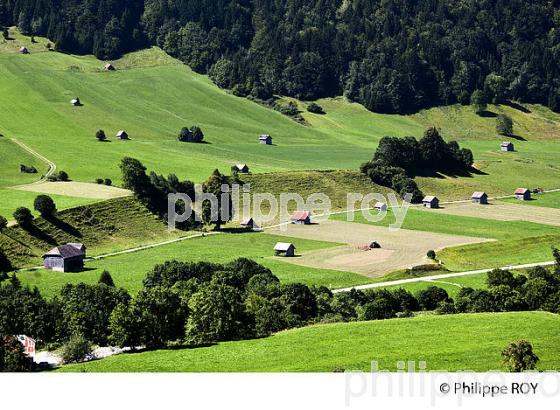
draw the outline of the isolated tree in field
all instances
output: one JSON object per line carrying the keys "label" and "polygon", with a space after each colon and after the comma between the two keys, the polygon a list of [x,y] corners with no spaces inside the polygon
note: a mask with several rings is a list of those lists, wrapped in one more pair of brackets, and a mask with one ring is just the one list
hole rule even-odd
{"label": "isolated tree in field", "polygon": [[50,196],[46,195],[40,195],[35,198],[34,203],[34,209],[41,214],[44,218],[53,217],[57,210],[56,206],[53,200]]}
{"label": "isolated tree in field", "polygon": [[480,114],[487,110],[487,103],[486,98],[484,94],[481,90],[475,90],[471,96],[471,105],[473,108],[476,114]]}
{"label": "isolated tree in field", "polygon": [[307,111],[312,113],[319,114],[325,114],[325,113],[322,107],[316,103],[315,102],[311,102],[307,107]]}
{"label": "isolated tree in field", "polygon": [[104,284],[111,287],[114,287],[115,285],[111,275],[110,274],[107,270],[104,270],[101,274],[99,279],[98,282],[100,284]]}
{"label": "isolated tree in field", "polygon": [[200,127],[197,126],[193,126],[191,127],[193,142],[198,142],[196,143],[202,142],[204,138],[204,134]]}
{"label": "isolated tree in field", "polygon": [[34,217],[29,209],[25,207],[19,207],[14,211],[13,216],[17,223],[22,227],[30,227],[33,222]]}
{"label": "isolated tree in field", "polygon": [[507,136],[508,135],[512,135],[513,133],[513,123],[512,118],[504,114],[501,114],[497,116],[496,121],[496,130],[498,134]]}
{"label": "isolated tree in field", "polygon": [[7,228],[8,224],[8,222],[6,218],[1,215],[0,216],[0,234]]}
{"label": "isolated tree in field", "polygon": [[203,141],[204,135],[200,127],[196,126],[192,126],[191,128],[183,127],[180,132],[178,136],[178,140],[184,142],[188,142],[199,143]]}
{"label": "isolated tree in field", "polygon": [[427,253],[427,257],[430,259],[434,260],[436,257],[436,252],[433,250],[429,250]]}
{"label": "isolated tree in field", "polygon": [[533,351],[532,345],[527,340],[520,340],[515,342],[510,343],[502,352],[503,364],[507,367],[510,372],[521,372],[535,369],[537,364],[540,359]]}
{"label": "isolated tree in field", "polygon": [[106,139],[106,135],[104,131],[104,130],[101,129],[97,131],[96,132],[95,136],[98,141],[105,141]]}

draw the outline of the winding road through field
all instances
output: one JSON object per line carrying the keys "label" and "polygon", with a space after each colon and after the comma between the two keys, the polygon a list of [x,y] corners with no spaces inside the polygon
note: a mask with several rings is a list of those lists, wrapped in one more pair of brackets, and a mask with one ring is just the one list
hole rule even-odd
{"label": "winding road through field", "polygon": [[46,163],[49,167],[47,172],[42,179],[46,179],[53,174],[56,170],[56,164],[37,152],[22,142],[14,138],[11,138],[11,140],[23,149],[35,157],[42,161]]}

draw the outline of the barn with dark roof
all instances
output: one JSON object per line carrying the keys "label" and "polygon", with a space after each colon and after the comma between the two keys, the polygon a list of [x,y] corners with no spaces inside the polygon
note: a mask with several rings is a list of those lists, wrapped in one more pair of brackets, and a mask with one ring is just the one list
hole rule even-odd
{"label": "barn with dark roof", "polygon": [[44,268],[59,272],[79,272],[83,270],[86,253],[86,246],[80,243],[71,243],[59,246],[52,249],[43,255]]}

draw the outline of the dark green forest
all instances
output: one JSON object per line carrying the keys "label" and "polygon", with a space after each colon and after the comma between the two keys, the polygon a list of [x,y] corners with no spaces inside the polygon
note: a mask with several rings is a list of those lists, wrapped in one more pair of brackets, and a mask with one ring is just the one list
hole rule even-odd
{"label": "dark green forest", "polygon": [[440,104],[469,103],[473,92],[479,90],[489,102],[501,103],[511,99],[523,102],[546,104],[556,111],[560,111],[560,0],[197,0],[1,0],[0,5],[0,26],[16,25],[26,34],[48,36],[60,51],[83,54],[92,53],[103,59],[113,59],[125,52],[151,45],[158,45],[199,72],[208,74],[221,87],[232,89],[235,94],[267,100],[275,93],[307,100],[342,94],[376,112],[408,112]]}

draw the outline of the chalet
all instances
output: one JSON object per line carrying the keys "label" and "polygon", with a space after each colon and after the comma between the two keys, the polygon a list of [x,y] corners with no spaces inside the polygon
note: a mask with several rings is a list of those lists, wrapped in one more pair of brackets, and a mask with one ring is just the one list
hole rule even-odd
{"label": "chalet", "polygon": [[260,229],[260,228],[256,223],[253,218],[245,218],[247,219],[243,219],[240,223],[240,226],[250,229]]}
{"label": "chalet", "polygon": [[115,71],[116,69],[112,64],[108,63],[106,65],[105,63],[104,70],[107,71]]}
{"label": "chalet", "polygon": [[43,255],[44,268],[59,272],[79,272],[83,270],[84,266],[84,261],[86,254],[86,246],[80,243],[71,243],[59,246],[51,250]]}
{"label": "chalet", "polygon": [[129,138],[129,136],[127,132],[123,130],[120,130],[116,135],[117,138],[121,140],[128,140]]}
{"label": "chalet", "polygon": [[19,53],[22,54],[29,54],[29,50],[25,47],[22,47],[19,49]]}
{"label": "chalet", "polygon": [[501,147],[501,151],[508,152],[514,151],[514,144],[511,142],[502,142]]}
{"label": "chalet", "polygon": [[295,256],[295,246],[291,243],[278,242],[275,246],[274,249],[276,256],[292,257]]}
{"label": "chalet", "polygon": [[236,164],[235,166],[234,164],[234,169],[239,173],[249,173],[249,167],[245,164]]}
{"label": "chalet", "polygon": [[34,357],[36,352],[36,341],[32,338],[28,336],[24,335],[17,335],[16,337],[19,342],[23,345],[25,355],[29,357]]}
{"label": "chalet", "polygon": [[374,207],[374,209],[380,212],[384,212],[388,210],[387,204],[381,202],[377,202]]}
{"label": "chalet", "polygon": [[272,138],[270,135],[264,134],[260,136],[259,139],[260,144],[268,145],[272,145]]}
{"label": "chalet", "polygon": [[525,188],[518,188],[517,190],[516,188],[515,195],[516,199],[523,200],[530,200],[531,198],[531,193],[529,189]]}
{"label": "chalet", "polygon": [[302,224],[306,225],[310,224],[311,221],[310,212],[306,211],[295,211],[290,218],[291,223],[298,224]]}
{"label": "chalet", "polygon": [[482,192],[474,192],[471,198],[472,202],[475,203],[484,204],[488,204],[488,197],[486,193]]}
{"label": "chalet", "polygon": [[435,196],[426,196],[422,201],[424,207],[432,209],[432,208],[436,209],[439,208],[439,199]]}
{"label": "chalet", "polygon": [[70,102],[71,105],[74,106],[81,106],[81,102],[79,98],[77,97],[73,99]]}

